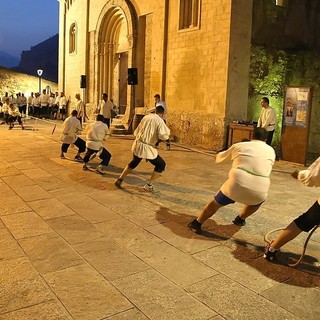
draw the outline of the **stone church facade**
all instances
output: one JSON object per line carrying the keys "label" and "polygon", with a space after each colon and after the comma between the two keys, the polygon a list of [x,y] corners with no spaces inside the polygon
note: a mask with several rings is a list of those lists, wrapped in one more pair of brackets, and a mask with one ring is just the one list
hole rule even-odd
{"label": "stone church facade", "polygon": [[[232,120],[246,117],[247,111],[251,36],[252,14],[252,0],[78,0],[60,0],[59,51],[59,90],[64,91],[73,105],[75,93],[82,92],[89,115],[94,113],[103,92],[107,92],[125,115],[123,121],[125,126],[129,126],[134,112],[140,112],[154,105],[153,95],[159,93],[168,106],[168,124],[174,139],[186,144],[218,150],[222,149],[225,144],[227,126]],[[128,85],[128,68],[136,68],[138,85]],[[86,89],[80,89],[80,75],[86,75]]]}

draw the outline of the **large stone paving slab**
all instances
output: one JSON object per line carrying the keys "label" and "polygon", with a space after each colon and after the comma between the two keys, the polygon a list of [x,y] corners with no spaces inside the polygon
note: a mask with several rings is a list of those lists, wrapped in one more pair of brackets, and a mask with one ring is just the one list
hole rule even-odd
{"label": "large stone paving slab", "polygon": [[63,239],[57,235],[53,233],[20,240],[19,242],[21,246],[29,258],[33,265],[37,270],[40,274],[44,274],[54,272],[85,263],[81,256],[75,252],[73,248],[68,245]]}
{"label": "large stone paving slab", "polygon": [[0,314],[29,307],[44,302],[55,299],[54,295],[42,278],[34,271],[27,258],[17,258],[13,259],[0,261]]}
{"label": "large stone paving slab", "polygon": [[15,190],[20,197],[25,201],[33,201],[42,199],[46,199],[51,198],[51,195],[44,189],[37,185],[33,185],[35,186],[28,186],[16,187]]}
{"label": "large stone paving slab", "polygon": [[[175,283],[181,286],[186,286],[206,278],[208,278],[217,273],[217,272],[201,263],[193,258],[155,236],[140,228],[131,223],[129,223],[124,220],[119,220],[108,223],[97,224],[96,227],[109,237],[121,245],[155,269]],[[112,233],[112,229],[114,232],[118,232],[119,234]],[[120,227],[121,229],[121,235],[119,232]]]}
{"label": "large stone paving slab", "polygon": [[143,313],[136,309],[132,309],[121,313],[107,318],[109,320],[144,320],[148,320],[151,318],[146,317]]}
{"label": "large stone paving slab", "polygon": [[[320,306],[319,308],[320,292],[319,287],[320,283],[319,274],[318,275],[318,281],[308,279],[308,274],[303,274],[295,273],[296,277],[293,277],[284,283],[279,284],[262,293],[262,295],[285,309],[288,310],[304,319],[315,320],[320,319]],[[306,285],[308,283],[311,287]],[[318,285],[315,287],[311,286]]]}
{"label": "large stone paving slab", "polygon": [[109,207],[107,207],[94,200],[87,196],[80,197],[65,202],[67,206],[91,223],[97,223],[105,221],[113,220],[121,218]]}
{"label": "large stone paving slab", "polygon": [[3,177],[2,179],[11,187],[15,189],[16,187],[29,186],[36,185],[36,184],[33,180],[26,176],[19,174],[21,175],[16,175],[13,177]]}
{"label": "large stone paving slab", "polygon": [[150,269],[150,266],[140,259],[111,240],[106,238],[103,238],[98,241],[88,242],[77,244],[74,247],[81,256],[85,259],[109,281],[124,277],[133,274]]}
{"label": "large stone paving slab", "polygon": [[35,212],[31,211],[27,212],[9,215],[3,216],[2,219],[5,224],[10,231],[16,239],[21,239],[51,233],[54,231],[46,224],[44,220],[39,217]]}
{"label": "large stone paving slab", "polygon": [[55,301],[51,301],[45,302],[40,304],[24,308],[11,312],[5,314],[0,316],[0,320],[34,320],[72,320],[72,318],[60,302]]}
{"label": "large stone paving slab", "polygon": [[25,256],[24,255],[24,253],[19,245],[15,240],[12,235],[6,228],[0,227],[0,260],[11,259],[21,257]]}
{"label": "large stone paving slab", "polygon": [[59,234],[70,244],[74,244],[88,241],[97,240],[102,237],[101,233],[91,224],[87,221],[81,217],[77,215],[68,216],[64,217],[51,219],[47,220],[47,223]]}
{"label": "large stone paving slab", "polygon": [[29,211],[33,211],[32,210],[19,196],[15,195],[10,195],[12,196],[3,197],[5,196],[0,196],[0,204],[1,202],[0,209],[0,216],[5,215],[12,214]]}
{"label": "large stone paving slab", "polygon": [[52,199],[37,200],[37,201],[28,202],[28,205],[38,214],[44,219],[48,219],[66,216],[73,215],[75,214],[75,212],[65,205],[53,197]]}
{"label": "large stone paving slab", "polygon": [[214,311],[209,309],[206,305],[189,295],[183,290],[176,286],[153,270],[150,270],[117,280],[112,281],[113,285],[132,301],[149,319],[164,319],[169,320],[173,319],[196,320],[208,319],[216,314]]}
{"label": "large stone paving slab", "polygon": [[198,283],[187,288],[187,291],[203,303],[228,320],[252,320],[261,319],[265,320],[284,319],[289,320],[294,319],[298,320],[300,318],[292,314],[281,307],[258,295],[254,295],[252,291],[223,275],[218,275]]}
{"label": "large stone paving slab", "polygon": [[134,306],[122,295],[106,280],[92,268],[86,265],[82,265],[45,275],[45,278],[52,289],[74,319],[102,319],[108,316],[131,309]]}

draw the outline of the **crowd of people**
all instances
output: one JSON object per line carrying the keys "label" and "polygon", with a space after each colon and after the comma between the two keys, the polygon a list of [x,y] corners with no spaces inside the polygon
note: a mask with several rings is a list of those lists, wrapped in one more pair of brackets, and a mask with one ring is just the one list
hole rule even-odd
{"label": "crowd of people", "polygon": [[[191,221],[187,226],[193,231],[201,233],[203,223],[212,216],[222,207],[238,202],[243,204],[243,209],[232,221],[235,225],[241,227],[246,224],[246,219],[256,212],[266,200],[270,186],[270,176],[276,157],[271,144],[276,125],[276,111],[270,106],[268,97],[262,97],[261,102],[262,110],[256,127],[253,131],[252,140],[235,143],[226,150],[217,154],[216,159],[217,164],[231,160],[232,164],[228,177],[219,190],[203,209],[197,218]],[[76,99],[75,108],[67,119],[67,101],[64,94],[47,95],[44,90],[42,95],[36,94],[25,100],[19,93],[20,103],[14,103],[7,94],[3,97],[0,111],[5,123],[7,123],[11,129],[16,121],[23,127],[21,116],[27,108],[33,115],[42,116],[50,113],[53,119],[57,119],[58,114],[64,122],[62,126],[60,158],[65,159],[68,149],[71,144],[79,148],[74,160],[83,162],[83,170],[90,170],[89,161],[95,157],[99,157],[102,162],[93,170],[104,175],[104,168],[108,166],[112,155],[104,146],[104,141],[110,136],[110,120],[117,109],[112,100],[104,92],[100,105],[98,106],[96,120],[86,126],[86,141],[79,137],[86,116],[84,105],[79,94],[74,95]],[[167,108],[165,102],[161,100],[160,95],[156,93],[154,107],[148,110],[148,114],[144,116],[134,132],[135,139],[131,149],[132,153],[132,159],[123,170],[114,183],[116,187],[121,189],[125,177],[133,171],[143,159],[152,164],[154,169],[149,179],[143,188],[150,193],[154,191],[154,182],[165,171],[166,163],[157,151],[160,141],[166,141],[166,150],[170,150],[170,130],[166,123]],[[320,223],[320,198],[305,213],[290,223],[276,239],[266,247],[264,258],[270,261],[274,260],[276,254],[283,245],[293,239],[303,231],[307,232]],[[308,186],[320,186],[320,157],[308,169],[300,172],[296,172],[292,175]]]}

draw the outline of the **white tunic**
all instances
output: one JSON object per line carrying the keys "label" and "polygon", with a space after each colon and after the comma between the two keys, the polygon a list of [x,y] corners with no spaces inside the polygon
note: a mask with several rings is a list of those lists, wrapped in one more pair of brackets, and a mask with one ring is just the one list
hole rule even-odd
{"label": "white tunic", "polygon": [[103,143],[110,133],[109,129],[107,125],[101,121],[96,121],[88,126],[86,138],[86,144],[87,148],[98,151],[99,150],[103,147]]}
{"label": "white tunic", "polygon": [[270,178],[269,178],[275,159],[275,154],[274,149],[262,141],[257,140],[253,140],[248,142],[240,142],[233,145],[227,150],[219,153],[216,158],[216,163],[221,163],[229,160],[233,161],[231,170],[229,171],[228,180],[222,185],[221,190],[226,196],[237,202],[248,205],[255,205],[261,203],[266,199],[270,185]]}
{"label": "white tunic", "polygon": [[170,135],[170,129],[166,125],[162,118],[158,115],[153,113],[148,115],[144,116],[139,125],[134,132],[136,138],[132,146],[132,151],[137,157],[150,160],[154,159],[158,156],[158,152],[155,146],[158,140],[165,140],[169,139]]}
{"label": "white tunic", "polygon": [[[305,185],[309,187],[319,187],[320,185],[320,157],[319,157],[307,168],[309,169],[301,170],[298,175],[298,180],[302,182]],[[319,196],[318,201],[320,204],[320,198]]]}
{"label": "white tunic", "polygon": [[82,130],[80,122],[76,117],[71,116],[67,118],[66,118],[62,126],[62,133],[61,138],[60,138],[62,143],[71,144],[75,142],[77,138],[77,133],[78,133]]}

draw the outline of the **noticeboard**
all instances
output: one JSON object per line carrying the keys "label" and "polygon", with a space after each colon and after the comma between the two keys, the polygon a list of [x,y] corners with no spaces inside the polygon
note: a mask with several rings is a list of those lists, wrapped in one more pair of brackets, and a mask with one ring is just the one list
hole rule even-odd
{"label": "noticeboard", "polygon": [[304,164],[305,166],[307,159],[307,152],[310,120],[312,96],[311,87],[290,87],[285,88],[285,95],[283,111],[283,116],[281,140],[281,158],[284,160]]}

